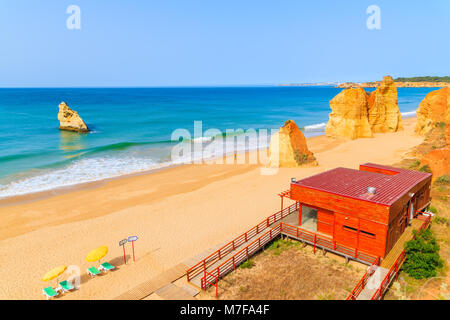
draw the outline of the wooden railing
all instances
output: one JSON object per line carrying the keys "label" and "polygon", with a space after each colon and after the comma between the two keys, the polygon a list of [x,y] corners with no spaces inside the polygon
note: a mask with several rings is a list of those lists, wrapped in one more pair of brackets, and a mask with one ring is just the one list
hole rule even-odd
{"label": "wooden railing", "polygon": [[379,257],[378,257],[375,263],[371,266],[368,269],[361,279],[357,284],[349,295],[346,300],[356,300],[359,295],[364,288],[365,288],[367,283],[369,279],[373,274],[375,272],[376,268],[375,266],[379,266],[381,262],[381,258]]}
{"label": "wooden railing", "polygon": [[251,239],[263,231],[268,227],[299,209],[299,203],[297,202],[290,206],[283,209],[270,216],[264,220],[256,226],[236,238],[194,265],[186,271],[187,281],[189,281],[197,275],[205,272],[207,268],[233,251],[237,248]]}
{"label": "wooden railing", "polygon": [[213,270],[209,272],[205,272],[203,277],[201,281],[202,285],[202,289],[205,290],[208,288],[208,284],[216,279],[220,279],[230,272],[236,269],[240,264],[249,259],[249,257],[256,253],[256,252],[262,248],[269,242],[281,234],[282,223],[280,223],[249,244]]}
{"label": "wooden railing", "polygon": [[[403,250],[393,265],[372,297],[371,300],[380,300],[383,296],[393,279],[397,276],[400,269],[403,263],[406,259],[406,252],[407,251]],[[431,216],[427,216],[419,215],[417,218],[424,221],[418,231],[426,229],[430,224],[431,220]]]}
{"label": "wooden railing", "polygon": [[353,259],[359,260],[369,265],[376,263],[378,258],[365,253],[360,251],[356,247],[356,249],[349,248],[339,244],[335,241],[332,240],[332,238],[303,229],[299,227],[290,225],[282,222],[282,232],[299,240],[310,243],[313,247],[314,252],[315,254],[316,247],[320,247],[326,250],[346,256]]}
{"label": "wooden railing", "polygon": [[360,260],[364,259],[367,263],[372,264],[379,263],[379,258],[377,258],[337,244],[329,238],[304,229],[281,222],[235,254],[217,267],[207,273],[205,272],[201,282],[203,284],[202,289],[207,289],[207,283],[214,281],[214,277],[219,280],[224,276],[235,269],[269,242],[278,236],[282,233],[296,238],[314,245],[314,252],[317,246],[332,252],[345,255]]}
{"label": "wooden railing", "polygon": [[[214,286],[215,288],[215,294],[217,299],[218,297],[218,281],[219,279],[215,276],[205,271],[205,275],[201,280],[201,287],[203,288],[207,288],[207,285]],[[207,278],[206,275],[208,275],[213,279],[210,279],[214,282],[210,282]]]}

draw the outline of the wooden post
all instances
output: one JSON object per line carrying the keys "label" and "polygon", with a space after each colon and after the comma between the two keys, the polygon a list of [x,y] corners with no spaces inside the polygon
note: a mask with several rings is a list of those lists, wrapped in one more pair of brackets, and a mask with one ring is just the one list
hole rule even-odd
{"label": "wooden post", "polygon": [[283,196],[281,196],[281,213],[283,210]]}
{"label": "wooden post", "polygon": [[233,268],[236,269],[235,262],[235,256],[232,257],[233,264]]}
{"label": "wooden post", "polygon": [[246,255],[247,261],[249,257],[248,252],[248,247],[246,247]]}
{"label": "wooden post", "polygon": [[314,240],[314,255],[315,253],[316,243],[316,239],[317,235],[315,233]]}

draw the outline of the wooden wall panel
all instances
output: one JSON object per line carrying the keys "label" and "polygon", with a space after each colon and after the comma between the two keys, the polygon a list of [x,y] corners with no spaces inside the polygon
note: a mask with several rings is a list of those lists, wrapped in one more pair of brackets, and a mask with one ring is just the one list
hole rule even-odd
{"label": "wooden wall panel", "polygon": [[326,210],[319,208],[318,207],[317,222],[317,231],[320,232],[333,236],[333,230],[334,216],[332,211]]}
{"label": "wooden wall panel", "polygon": [[304,204],[322,208],[334,212],[344,213],[352,216],[387,224],[389,219],[389,207],[362,200],[350,198],[313,189],[307,188],[293,184],[291,184],[291,199],[298,201]]}

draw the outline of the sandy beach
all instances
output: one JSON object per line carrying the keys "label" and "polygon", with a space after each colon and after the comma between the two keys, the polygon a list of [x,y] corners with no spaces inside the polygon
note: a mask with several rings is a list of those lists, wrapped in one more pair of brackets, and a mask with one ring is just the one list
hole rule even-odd
{"label": "sandy beach", "polygon": [[[375,134],[375,138],[348,141],[321,136],[308,139],[308,146],[318,160],[319,166],[306,168],[281,168],[276,175],[261,175],[259,164],[186,165],[148,174],[131,176],[93,184],[86,188],[76,188],[69,192],[54,195],[50,193],[38,200],[28,197],[0,202],[0,299],[46,299],[40,290],[48,285],[55,285],[54,280],[47,284],[41,281],[43,274],[57,265],[75,265],[80,267],[82,275],[82,284],[80,289],[59,299],[111,299],[171,267],[252,227],[263,219],[279,210],[280,204],[279,192],[288,189],[291,177],[301,178],[340,166],[354,168],[365,161],[389,165],[401,160],[410,149],[422,142],[423,138],[414,134],[415,118],[404,119],[404,130],[396,133]],[[86,275],[86,268],[92,265],[83,259],[90,250],[101,245],[110,247],[106,260],[119,267],[117,271],[92,279]],[[124,265],[122,248],[117,245],[120,240],[136,234],[139,238],[135,245],[136,261]],[[131,254],[131,246],[127,246],[128,260]]]}

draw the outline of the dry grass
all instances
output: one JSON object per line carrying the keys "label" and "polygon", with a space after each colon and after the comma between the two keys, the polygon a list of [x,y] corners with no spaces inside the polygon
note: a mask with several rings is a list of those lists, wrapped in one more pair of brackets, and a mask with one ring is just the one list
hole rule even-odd
{"label": "dry grass", "polygon": [[[236,299],[251,300],[257,299],[270,300],[291,300],[300,299],[311,300],[315,299],[324,300],[332,300],[345,299],[364,273],[366,266],[353,262],[346,264],[344,259],[330,254],[323,255],[322,251],[316,251],[315,256],[310,246],[303,247],[300,242],[280,239],[271,244],[269,248],[252,258],[252,268],[240,268],[229,274],[219,282],[219,299],[232,300]],[[198,298],[208,299],[214,297],[215,288],[211,288],[206,292],[201,294]]]}

